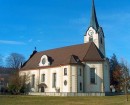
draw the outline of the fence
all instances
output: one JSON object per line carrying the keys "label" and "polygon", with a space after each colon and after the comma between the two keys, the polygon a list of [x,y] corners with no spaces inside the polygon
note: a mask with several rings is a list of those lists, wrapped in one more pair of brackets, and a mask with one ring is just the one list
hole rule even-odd
{"label": "fence", "polygon": [[[26,94],[24,94],[24,93],[20,95],[35,95],[48,96],[111,96],[120,95],[124,95],[124,93],[123,92],[119,93],[114,93],[116,92],[111,93],[113,92],[102,93],[98,92],[99,93],[67,93],[61,92],[63,93],[48,92],[44,93],[40,92],[30,92]],[[0,92],[0,95],[11,95],[11,93],[5,92]],[[130,93],[128,93],[129,94],[130,96]]]}
{"label": "fence", "polygon": [[105,96],[105,93],[55,93],[51,92],[50,94],[50,92],[46,93],[42,93],[38,92],[40,93],[36,92],[38,93],[32,92],[30,92],[29,95],[35,95],[48,96]]}

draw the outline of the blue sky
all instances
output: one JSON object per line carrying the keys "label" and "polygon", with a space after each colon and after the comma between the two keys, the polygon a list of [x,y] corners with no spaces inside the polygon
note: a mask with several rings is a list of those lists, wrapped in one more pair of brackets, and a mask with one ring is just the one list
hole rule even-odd
{"label": "blue sky", "polygon": [[[89,25],[90,20],[91,4],[91,0],[0,0],[0,53],[5,59],[10,53],[14,52],[19,53],[24,55],[27,59],[34,49],[35,45],[38,51],[43,51],[49,49],[77,44],[83,43],[83,37]],[[120,60],[122,57],[130,63],[130,48],[129,44],[130,36],[130,0],[95,0],[96,10],[99,23],[104,29],[106,45],[106,55],[110,58],[114,52]]]}

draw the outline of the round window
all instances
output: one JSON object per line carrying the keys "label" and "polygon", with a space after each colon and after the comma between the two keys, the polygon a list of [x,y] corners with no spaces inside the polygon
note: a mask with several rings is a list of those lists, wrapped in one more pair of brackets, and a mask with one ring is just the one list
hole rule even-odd
{"label": "round window", "polygon": [[64,83],[65,87],[67,85],[67,81],[65,79]]}

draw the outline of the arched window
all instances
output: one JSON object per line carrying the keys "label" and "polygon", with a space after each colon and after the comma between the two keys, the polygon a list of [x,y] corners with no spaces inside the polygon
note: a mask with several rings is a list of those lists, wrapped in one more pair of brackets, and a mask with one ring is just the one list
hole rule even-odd
{"label": "arched window", "polygon": [[42,74],[41,78],[41,82],[45,82],[45,74]]}
{"label": "arched window", "polygon": [[35,86],[35,74],[33,74],[31,78],[32,80],[31,79],[32,87],[33,89]]}
{"label": "arched window", "polygon": [[55,88],[56,86],[56,73],[53,73],[52,76],[52,87]]}

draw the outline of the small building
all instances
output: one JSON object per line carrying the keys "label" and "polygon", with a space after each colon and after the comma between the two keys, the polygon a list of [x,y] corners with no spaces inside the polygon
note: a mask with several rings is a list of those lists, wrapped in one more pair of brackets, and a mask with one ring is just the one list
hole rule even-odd
{"label": "small building", "polygon": [[70,93],[69,92],[81,93],[96,92],[101,92],[105,93],[106,92],[110,92],[110,80],[109,67],[109,63],[105,53],[105,36],[102,27],[98,24],[98,20],[97,20],[95,7],[94,2],[94,0],[92,0],[92,13],[89,26],[84,37],[84,43],[55,49],[39,52],[35,50],[28,60],[22,67],[20,71],[20,75],[25,75],[29,74],[30,78],[28,82],[29,85],[30,83],[30,92],[53,92],[57,93],[64,92]]}
{"label": "small building", "polygon": [[0,67],[0,92],[5,92],[8,86],[9,82],[9,78],[11,75],[13,71],[13,69],[11,68]]}

